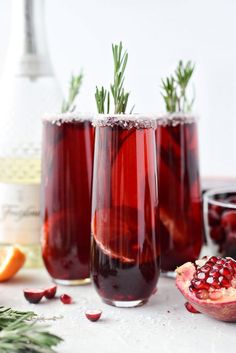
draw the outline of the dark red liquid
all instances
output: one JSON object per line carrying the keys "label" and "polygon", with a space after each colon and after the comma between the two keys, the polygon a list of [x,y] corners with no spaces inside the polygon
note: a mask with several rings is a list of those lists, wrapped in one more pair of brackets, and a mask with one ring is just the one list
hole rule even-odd
{"label": "dark red liquid", "polygon": [[106,302],[148,300],[156,285],[159,275],[159,240],[156,223],[157,217],[157,191],[156,168],[155,134],[152,128],[137,129],[133,127],[129,130],[120,126],[107,127],[96,127],[93,191],[92,236],[91,274],[95,287],[99,294]]}
{"label": "dark red liquid", "polygon": [[63,122],[60,124],[53,123],[49,121],[44,121],[43,137],[42,190],[42,253],[45,265],[50,275],[55,279],[70,280],[87,279],[89,275],[91,225],[91,191],[94,137],[94,129],[89,121],[81,121]]}
{"label": "dark red liquid", "polygon": [[193,261],[197,259],[199,255],[203,239],[202,202],[199,178],[198,155],[197,127],[195,122],[187,123],[176,123],[170,122],[165,125],[158,124],[156,132],[158,169],[158,177],[160,213],[161,256],[161,269],[164,271],[173,271],[178,266],[187,261]]}

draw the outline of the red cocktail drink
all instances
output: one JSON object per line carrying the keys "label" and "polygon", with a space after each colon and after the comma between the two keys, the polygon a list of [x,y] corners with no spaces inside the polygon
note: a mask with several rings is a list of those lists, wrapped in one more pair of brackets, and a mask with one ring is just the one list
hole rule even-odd
{"label": "red cocktail drink", "polygon": [[65,114],[55,118],[45,119],[43,123],[43,144],[42,167],[42,205],[41,209],[42,219],[42,253],[44,262],[47,269],[52,278],[59,283],[66,284],[74,284],[86,282],[89,278],[90,246],[90,242],[91,232],[90,228],[91,220],[91,192],[94,138],[94,129],[91,123],[91,119],[78,116]]}
{"label": "red cocktail drink", "polygon": [[157,120],[157,128],[156,133],[157,149],[159,198],[160,214],[159,212],[160,225],[161,247],[161,269],[166,272],[173,271],[180,265],[187,261],[193,261],[197,259],[199,255],[203,239],[202,203],[199,176],[197,126],[194,117],[183,115],[167,115]]}
{"label": "red cocktail drink", "polygon": [[148,119],[143,119],[132,115],[100,116],[94,122],[96,127],[92,208],[92,241],[91,264],[91,276],[97,292],[106,303],[118,306],[129,307],[140,305],[148,300],[156,286],[159,275],[159,235],[157,229],[158,196],[157,190],[155,130],[155,121]]}

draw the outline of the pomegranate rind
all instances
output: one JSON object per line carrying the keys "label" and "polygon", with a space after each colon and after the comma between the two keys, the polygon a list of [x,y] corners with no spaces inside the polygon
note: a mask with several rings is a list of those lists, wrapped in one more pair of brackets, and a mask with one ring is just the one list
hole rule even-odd
{"label": "pomegranate rind", "polygon": [[221,321],[230,322],[236,322],[236,290],[233,288],[225,289],[221,289],[223,295],[220,299],[214,300],[208,299],[204,300],[202,299],[198,299],[189,289],[190,283],[193,276],[195,272],[195,267],[190,261],[181,266],[176,269],[176,285],[179,290],[188,302],[198,311],[211,317]]}

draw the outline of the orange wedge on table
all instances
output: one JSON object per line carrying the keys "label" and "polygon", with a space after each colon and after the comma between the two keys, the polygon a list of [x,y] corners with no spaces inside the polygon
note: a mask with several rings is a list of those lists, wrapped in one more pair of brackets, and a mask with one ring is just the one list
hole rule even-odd
{"label": "orange wedge on table", "polygon": [[15,275],[24,264],[26,257],[25,255],[18,247],[14,246],[9,246],[2,249],[0,249],[0,282],[5,281],[9,279]]}

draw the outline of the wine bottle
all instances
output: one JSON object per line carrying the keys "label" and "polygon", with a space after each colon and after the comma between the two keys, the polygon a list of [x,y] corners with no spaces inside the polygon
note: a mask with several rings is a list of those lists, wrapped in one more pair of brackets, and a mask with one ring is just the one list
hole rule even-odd
{"label": "wine bottle", "polygon": [[44,0],[12,0],[12,18],[11,31],[8,51],[0,85],[0,222],[0,246],[4,247],[10,244],[18,244],[26,253],[27,257],[26,266],[31,267],[38,267],[41,263],[40,238],[40,184],[41,164],[40,160],[41,154],[41,118],[44,113],[59,111],[62,100],[62,94],[60,88],[53,72],[51,63],[48,53],[45,35],[44,12]]}

